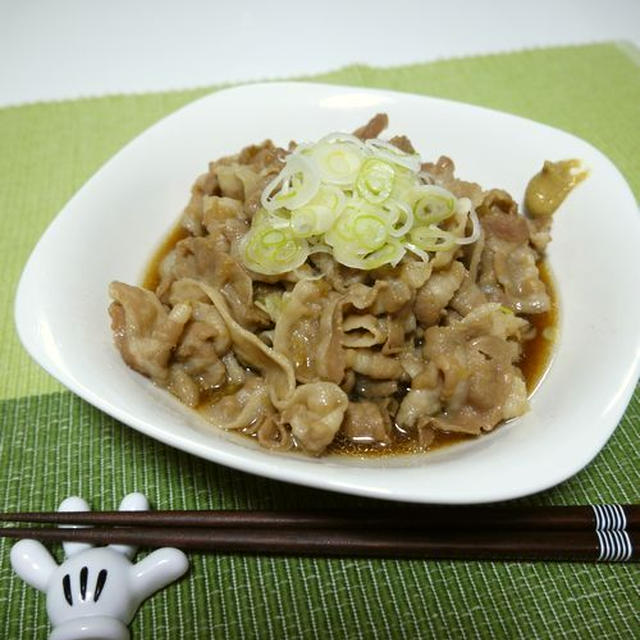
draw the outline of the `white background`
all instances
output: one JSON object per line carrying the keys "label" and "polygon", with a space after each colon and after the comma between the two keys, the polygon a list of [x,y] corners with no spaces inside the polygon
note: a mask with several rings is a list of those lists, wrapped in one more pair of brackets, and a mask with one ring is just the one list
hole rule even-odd
{"label": "white background", "polygon": [[38,100],[60,99],[119,92],[138,92],[196,87],[228,82],[277,78],[330,70],[353,62],[385,66],[548,45],[582,43],[614,39],[631,41],[640,47],[640,0],[445,0],[435,1],[405,0],[317,0],[311,4],[301,0],[186,0],[170,2],[166,0],[0,0],[0,106]]}

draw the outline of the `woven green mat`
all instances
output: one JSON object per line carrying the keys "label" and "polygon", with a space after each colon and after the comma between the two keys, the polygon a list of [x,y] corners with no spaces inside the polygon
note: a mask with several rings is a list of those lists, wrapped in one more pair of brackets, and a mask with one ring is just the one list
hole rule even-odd
{"label": "woven green mat", "polygon": [[[356,507],[368,501],[301,488],[242,474],[182,453],[140,435],[81,401],[33,364],[18,343],[13,326],[12,303],[19,274],[38,237],[71,195],[121,146],[154,121],[212,89],[146,95],[105,97],[0,109],[0,211],[3,223],[0,244],[0,437],[0,510],[54,509],[68,494],[83,494],[96,510],[114,508],[126,492],[142,490],[158,508],[281,508],[307,505]],[[639,573],[637,566],[556,564],[340,560],[192,555],[189,575],[144,603],[132,625],[133,638],[175,639],[185,638],[638,638]],[[324,82],[395,89],[456,99],[512,112],[568,130],[590,141],[610,156],[640,196],[640,76],[636,51],[612,43],[577,47],[547,49],[386,69],[356,66],[313,78]],[[540,505],[640,500],[640,394],[638,390],[614,436],[589,467],[557,488],[527,499]],[[0,635],[8,639],[46,638],[49,629],[43,597],[14,576],[9,565],[10,542],[0,542]]]}

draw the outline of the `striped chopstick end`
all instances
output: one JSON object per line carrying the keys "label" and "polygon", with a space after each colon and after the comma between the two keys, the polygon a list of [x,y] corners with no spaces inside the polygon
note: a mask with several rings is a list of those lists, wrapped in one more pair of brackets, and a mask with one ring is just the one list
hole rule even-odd
{"label": "striped chopstick end", "polygon": [[634,547],[628,533],[623,530],[596,530],[598,541],[599,554],[597,558],[597,562],[624,562],[632,560],[634,552]]}
{"label": "striped chopstick end", "polygon": [[627,529],[627,519],[625,511],[621,505],[617,504],[610,505],[605,504],[603,505],[591,505],[594,513],[596,531],[623,530]]}
{"label": "striped chopstick end", "polygon": [[626,562],[632,560],[634,555],[634,546],[627,529],[627,515],[623,506],[616,504],[604,504],[602,505],[592,505],[595,522],[595,530],[598,542],[598,553],[597,562]]}

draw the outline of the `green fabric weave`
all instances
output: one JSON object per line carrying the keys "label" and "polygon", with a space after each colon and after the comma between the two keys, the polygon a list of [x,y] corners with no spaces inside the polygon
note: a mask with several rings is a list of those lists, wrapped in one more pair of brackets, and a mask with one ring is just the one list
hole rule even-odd
{"label": "green fabric weave", "polygon": [[[53,509],[69,494],[83,495],[95,509],[114,509],[125,493],[136,490],[146,493],[157,508],[293,508],[306,505],[359,507],[369,501],[269,481],[206,462],[152,441],[96,410],[66,390],[31,362],[18,342],[13,325],[13,299],[20,272],[38,237],[72,194],[128,140],[161,117],[212,89],[98,98],[0,108],[0,211],[4,225],[0,240],[0,265],[4,280],[0,295],[0,511]],[[639,575],[637,566],[608,565],[339,560],[200,555],[192,553],[190,574],[144,604],[132,624],[132,638],[527,638],[630,638],[638,636]],[[312,78],[316,81],[393,89],[456,99],[515,113],[565,129],[593,143],[612,159],[640,197],[640,69],[628,48],[613,43],[537,50],[384,69],[355,66]],[[611,441],[586,469],[562,485],[526,500],[538,504],[640,502],[640,393],[638,389]],[[45,639],[49,629],[43,597],[14,576],[9,565],[10,542],[1,541],[0,550],[0,634],[7,639]]]}

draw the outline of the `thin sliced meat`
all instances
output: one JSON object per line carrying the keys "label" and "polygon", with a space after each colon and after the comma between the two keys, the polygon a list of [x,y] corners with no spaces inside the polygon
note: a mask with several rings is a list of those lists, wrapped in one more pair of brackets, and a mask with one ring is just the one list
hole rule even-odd
{"label": "thin sliced meat", "polygon": [[[521,372],[515,365],[520,355],[520,348],[517,339],[527,326],[527,322],[495,303],[487,303],[471,312],[462,320],[445,327],[431,327],[425,333],[423,350],[425,358],[440,373],[436,379],[431,378],[432,389],[438,391],[443,412],[428,423],[432,428],[476,434],[493,429],[499,422],[524,413],[528,407],[526,389]],[[430,388],[427,383],[422,388]]]}
{"label": "thin sliced meat", "polygon": [[529,228],[525,219],[517,214],[517,206],[506,192],[494,190],[488,194],[478,211],[481,223],[485,233],[485,244],[479,266],[478,284],[489,300],[501,303],[519,313],[540,313],[550,309],[550,299],[538,270],[538,254],[529,243]]}
{"label": "thin sliced meat", "polygon": [[274,349],[285,356],[293,363],[296,377],[299,382],[311,382],[323,380],[339,383],[344,375],[345,358],[342,346],[342,295],[336,292],[330,292],[326,284],[317,280],[301,280],[285,298],[274,330]]}
{"label": "thin sliced meat", "polygon": [[349,403],[347,396],[336,384],[328,382],[315,382],[298,386],[282,412],[282,420],[291,426],[292,433],[298,443],[304,450],[313,455],[320,455],[332,441],[341,426]]}
{"label": "thin sliced meat", "polygon": [[389,119],[386,113],[378,113],[365,124],[354,131],[353,135],[363,140],[377,138],[388,126]]}
{"label": "thin sliced meat", "polygon": [[425,328],[438,323],[442,313],[451,300],[463,281],[466,271],[461,262],[455,261],[446,269],[434,272],[427,282],[418,290],[414,306],[414,310],[417,321]]}
{"label": "thin sliced meat", "polygon": [[446,156],[441,156],[436,163],[424,163],[422,166],[422,173],[430,177],[434,183],[448,190],[459,198],[466,197],[470,199],[475,208],[483,201],[483,190],[477,183],[467,182],[456,178],[454,174],[455,170],[455,165],[453,161]]}
{"label": "thin sliced meat", "polygon": [[368,443],[388,445],[391,441],[391,420],[389,414],[376,403],[367,401],[350,402],[346,412],[341,432],[347,439],[362,444]]}
{"label": "thin sliced meat", "polygon": [[109,287],[109,293],[113,301],[108,309],[112,320],[111,326],[115,343],[126,363],[132,368],[159,383],[165,383],[169,377],[169,359],[182,334],[185,324],[190,318],[191,310],[188,305],[178,305],[170,312],[165,308],[154,293],[144,289],[119,282],[112,282]]}
{"label": "thin sliced meat", "polygon": [[205,283],[191,279],[193,284],[201,288],[211,301],[227,326],[234,352],[239,359],[243,360],[246,365],[258,370],[267,382],[270,396],[273,405],[277,408],[286,404],[296,388],[295,376],[292,364],[285,356],[264,344],[257,336],[244,328],[233,319],[228,306],[221,293]]}
{"label": "thin sliced meat", "polygon": [[173,263],[165,278],[159,285],[157,291],[161,300],[167,301],[170,288],[175,281],[185,279],[194,279],[199,280],[221,291],[229,306],[234,319],[248,329],[267,325],[269,321],[265,313],[256,307],[253,302],[253,289],[251,277],[237,260],[221,250],[212,237],[205,238],[188,238],[180,241],[176,246]]}

